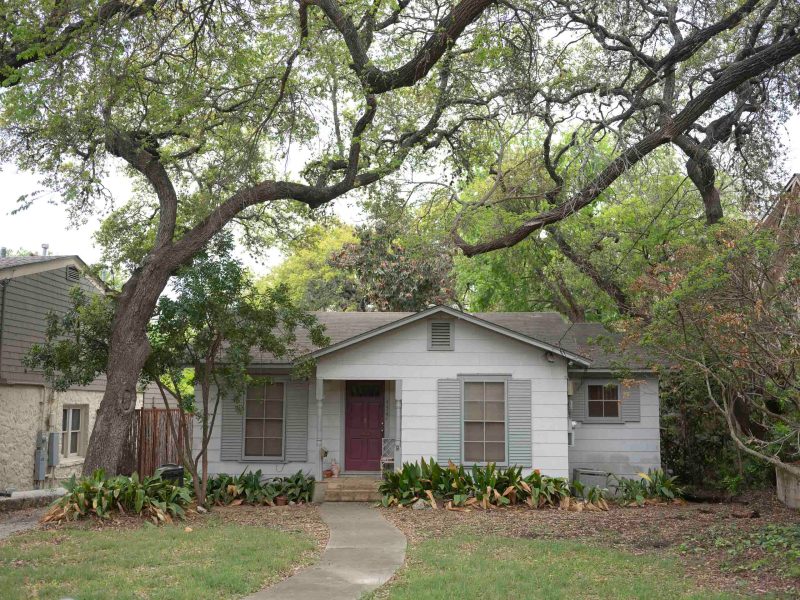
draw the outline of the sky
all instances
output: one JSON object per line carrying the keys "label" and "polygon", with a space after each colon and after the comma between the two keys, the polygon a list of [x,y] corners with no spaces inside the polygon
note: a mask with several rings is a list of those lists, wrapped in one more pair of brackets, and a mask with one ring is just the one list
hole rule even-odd
{"label": "sky", "polygon": [[[0,164],[0,246],[15,250],[22,248],[40,253],[42,244],[49,244],[49,254],[77,254],[88,263],[98,262],[102,251],[93,243],[93,234],[99,226],[100,218],[96,217],[77,227],[70,227],[65,209],[58,203],[59,197],[55,192],[40,199],[30,208],[18,214],[11,214],[17,206],[17,199],[22,195],[40,188],[34,174],[17,171],[11,164]],[[787,124],[784,142],[787,147],[786,170],[791,173],[800,173],[800,115],[795,115]],[[265,252],[263,256],[255,258],[242,255],[244,262],[257,273],[263,273],[282,260],[280,253],[273,249]],[[112,194],[117,205],[123,204],[131,194],[130,182],[121,174],[109,178],[106,184]],[[356,222],[360,214],[352,199],[345,198],[335,201],[333,206],[334,212],[347,222]]]}

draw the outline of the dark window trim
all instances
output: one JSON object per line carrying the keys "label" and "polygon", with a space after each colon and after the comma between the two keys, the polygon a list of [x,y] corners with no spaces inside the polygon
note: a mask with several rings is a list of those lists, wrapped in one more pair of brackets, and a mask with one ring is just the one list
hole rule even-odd
{"label": "dark window trim", "polygon": [[[585,406],[585,415],[583,422],[589,424],[624,424],[625,420],[622,417],[622,408],[621,404],[622,398],[622,392],[620,383],[616,380],[609,381],[595,380],[588,380],[583,383],[586,387]],[[605,388],[613,385],[617,390],[617,396],[618,412],[617,416],[608,417],[604,417],[589,416],[589,387],[598,386]]]}

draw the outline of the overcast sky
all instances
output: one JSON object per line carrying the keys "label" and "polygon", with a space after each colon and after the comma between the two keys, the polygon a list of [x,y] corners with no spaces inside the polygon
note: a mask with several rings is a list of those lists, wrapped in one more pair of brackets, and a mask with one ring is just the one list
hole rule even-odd
{"label": "overcast sky", "polygon": [[[58,203],[58,195],[54,194],[40,200],[29,209],[16,215],[9,214],[17,207],[17,199],[22,195],[39,188],[36,178],[31,174],[17,172],[11,165],[5,165],[0,173],[0,245],[14,250],[21,248],[41,252],[41,244],[49,244],[49,252],[55,254],[78,254],[88,263],[99,261],[100,251],[93,243],[92,237],[99,224],[98,216],[77,228],[69,227],[66,212]],[[788,172],[800,172],[800,116],[795,116],[788,124],[784,142],[788,146],[787,167]],[[117,205],[121,205],[130,195],[130,186],[124,177],[114,177],[107,182]],[[334,211],[345,220],[352,221],[357,218],[358,212],[352,200],[340,199],[334,205]],[[255,270],[262,272],[280,260],[279,254],[273,251],[267,253],[257,261],[246,258],[246,262]]]}

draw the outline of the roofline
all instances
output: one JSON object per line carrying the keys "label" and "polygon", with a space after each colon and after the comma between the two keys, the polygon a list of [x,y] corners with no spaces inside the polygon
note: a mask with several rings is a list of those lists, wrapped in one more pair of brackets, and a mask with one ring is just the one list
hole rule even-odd
{"label": "roofline", "polygon": [[77,267],[85,278],[102,292],[105,294],[111,290],[100,280],[90,274],[88,265],[77,255],[70,255],[51,259],[53,260],[38,261],[21,265],[2,268],[0,266],[0,279],[12,279],[57,269],[62,267],[71,266]]}
{"label": "roofline", "polygon": [[519,341],[553,353],[588,367],[593,362],[587,357],[572,353],[560,347],[517,332],[462,311],[444,306],[438,305],[357,335],[321,349],[309,353],[308,356],[316,358],[329,354],[374,337],[441,312]]}
{"label": "roofline", "polygon": [[784,186],[783,191],[784,193],[789,191],[792,186],[796,185],[800,185],[800,173],[794,173],[787,182]]}
{"label": "roofline", "polygon": [[658,374],[658,370],[653,368],[616,368],[610,367],[588,368],[582,368],[570,367],[567,371],[571,374],[581,373],[592,374],[605,374],[618,373],[622,371],[634,374]]}

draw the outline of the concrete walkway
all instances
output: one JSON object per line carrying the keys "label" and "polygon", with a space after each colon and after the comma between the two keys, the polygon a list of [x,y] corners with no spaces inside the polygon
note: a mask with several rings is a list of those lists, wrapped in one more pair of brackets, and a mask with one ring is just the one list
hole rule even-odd
{"label": "concrete walkway", "polygon": [[333,600],[345,600],[356,599],[386,582],[402,564],[405,556],[406,540],[402,533],[383,518],[378,510],[371,508],[369,504],[346,502],[335,503],[327,502],[320,506],[321,516],[330,529],[329,541],[318,563],[301,571],[295,575],[248,597],[244,600],[312,600],[316,599]]}

